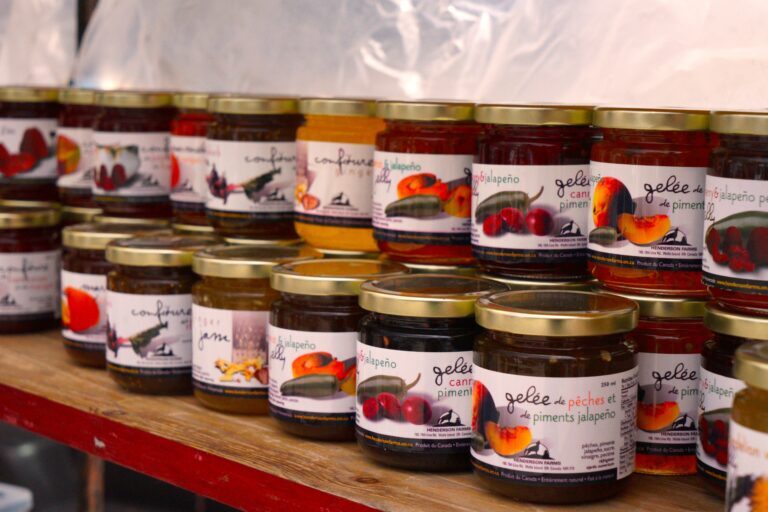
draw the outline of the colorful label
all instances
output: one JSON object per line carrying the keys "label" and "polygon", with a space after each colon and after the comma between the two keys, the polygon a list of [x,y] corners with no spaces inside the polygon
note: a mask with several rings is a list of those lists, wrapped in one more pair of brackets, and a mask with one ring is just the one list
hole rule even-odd
{"label": "colorful label", "polygon": [[558,263],[568,261],[582,261],[586,256],[587,237],[586,233],[589,210],[589,165],[502,165],[474,164],[472,168],[472,199],[473,209],[471,239],[475,256],[481,259],[502,262],[530,261],[544,263]]}
{"label": "colorful label", "polygon": [[192,304],[193,319],[192,334],[193,343],[192,376],[195,387],[210,394],[263,398],[267,398],[268,374],[268,356],[267,333],[268,311],[223,310]]}
{"label": "colorful label", "polygon": [[365,442],[387,450],[413,453],[424,451],[437,454],[466,453],[470,444],[471,429],[472,351],[448,352],[421,352],[384,349],[357,342],[357,380],[356,427],[358,435],[364,438]]}
{"label": "colorful label", "polygon": [[374,156],[373,206],[373,224],[377,240],[402,243],[414,243],[436,245],[464,245],[470,243],[471,211],[471,177],[472,155],[441,155],[398,153],[375,151]]}
{"label": "colorful label", "polygon": [[302,423],[331,425],[336,424],[353,424],[355,411],[356,348],[357,332],[312,332],[284,329],[270,324],[268,328],[270,380],[269,385],[269,401],[272,415],[282,420]]}
{"label": "colorful label", "polygon": [[110,290],[107,294],[107,362],[111,368],[120,371],[147,376],[185,375],[191,373],[192,357],[192,299],[190,294],[156,295],[144,295],[115,292]]}
{"label": "colorful label", "polygon": [[709,286],[741,293],[768,295],[768,182],[764,181],[707,176],[705,197],[706,203],[704,227],[705,248],[702,265],[704,283]]}
{"label": "colorful label", "polygon": [[63,326],[62,333],[68,346],[84,350],[103,351],[106,340],[107,329],[106,312],[106,293],[107,279],[106,275],[80,273],[62,270],[61,279],[62,295],[61,295]]}
{"label": "colorful label", "polygon": [[638,368],[615,374],[592,377],[555,378],[506,374],[474,366],[472,459],[476,471],[491,477],[530,485],[565,486],[614,481],[630,476],[634,469],[635,441],[635,422],[637,402]]}
{"label": "colorful label", "polygon": [[60,309],[59,293],[60,279],[60,250],[51,251],[19,253],[0,253],[0,318],[7,320],[14,317],[34,315],[48,315],[52,313],[58,316]]}
{"label": "colorful label", "polygon": [[732,420],[729,441],[730,454],[728,460],[726,496],[726,505],[725,510],[729,512],[762,512],[768,510],[768,434],[748,428]]}
{"label": "colorful label", "polygon": [[591,162],[590,176],[591,186],[591,213],[588,217],[588,248],[590,260],[597,264],[647,270],[680,271],[700,271],[703,243],[702,230],[704,211],[704,184],[707,168],[701,167],[642,166],[638,165]]}
{"label": "colorful label", "polygon": [[207,188],[206,181],[207,162],[206,155],[205,137],[191,136],[182,136],[170,135],[171,200],[175,202],[197,204],[204,205]]}
{"label": "colorful label", "polygon": [[256,142],[228,141],[208,139],[206,145],[208,168],[206,177],[207,189],[207,196],[206,208],[212,211],[249,213],[267,220],[288,220],[292,219],[296,164],[296,151],[295,142]]}
{"label": "colorful label", "polygon": [[297,140],[297,173],[295,195],[295,220],[311,224],[350,227],[371,227],[371,206],[374,145]]}
{"label": "colorful label", "polygon": [[5,179],[39,181],[55,181],[57,174],[56,160],[54,156],[54,141],[57,125],[57,119],[27,119],[1,118],[0,124],[0,180]]}
{"label": "colorful label", "polygon": [[59,188],[78,189],[90,191],[95,177],[96,161],[97,153],[93,138],[93,130],[89,128],[59,127],[56,133],[56,161],[58,176],[57,184]]}
{"label": "colorful label", "polygon": [[140,202],[144,198],[153,199],[170,195],[169,133],[165,132],[103,132],[97,131],[92,135],[96,148],[96,170],[92,190],[95,196],[115,196],[131,198],[132,201]]}

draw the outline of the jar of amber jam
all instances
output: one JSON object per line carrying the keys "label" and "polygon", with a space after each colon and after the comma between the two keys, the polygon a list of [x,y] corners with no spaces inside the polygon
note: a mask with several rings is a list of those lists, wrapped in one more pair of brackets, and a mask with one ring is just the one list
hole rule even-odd
{"label": "jar of amber jam", "polygon": [[314,98],[300,100],[299,111],[306,116],[306,123],[297,131],[297,172],[294,215],[296,231],[309,244],[316,248],[377,252],[371,222],[371,209],[373,156],[376,134],[384,129],[384,122],[375,117],[375,102],[371,100]]}
{"label": "jar of amber jam", "polygon": [[438,264],[466,264],[472,261],[470,238],[471,212],[471,169],[480,127],[474,121],[474,107],[467,103],[407,102],[387,101],[378,103],[377,115],[386,120],[386,129],[377,135],[374,160],[373,215],[374,236],[381,251],[393,259],[404,262]]}
{"label": "jar of amber jam", "polygon": [[157,218],[170,218],[172,213],[169,198],[171,187],[169,151],[170,126],[176,110],[171,106],[171,95],[165,93],[128,91],[108,91],[97,94],[96,102],[102,110],[94,126],[93,140],[96,147],[96,171],[92,187],[92,193],[97,204],[109,216]]}
{"label": "jar of amber jam", "polygon": [[542,280],[579,280],[588,275],[586,266],[587,220],[589,213],[589,154],[591,142],[592,107],[545,105],[477,105],[475,118],[483,127],[472,172],[472,243],[474,256],[487,272],[511,277]]}
{"label": "jar of amber jam", "polygon": [[56,133],[55,152],[58,177],[57,184],[60,200],[65,206],[83,208],[96,208],[91,189],[94,180],[96,167],[96,149],[93,139],[93,127],[101,109],[95,105],[96,91],[84,89],[62,89],[59,93],[59,101],[61,105]]}
{"label": "jar of amber jam", "polygon": [[500,293],[478,301],[476,313],[478,323],[486,329],[476,340],[474,354],[472,410],[472,463],[476,474],[489,489],[515,499],[529,502],[571,504],[605,499],[625,489],[634,468],[635,428],[638,371],[634,345],[626,335],[637,325],[638,307],[634,302],[618,297],[587,292],[555,290],[532,290]]}
{"label": "jar of amber jam", "polygon": [[269,384],[267,328],[270,306],[279,294],[270,288],[269,277],[272,266],[302,257],[296,247],[250,246],[228,247],[218,246],[197,253],[194,259],[194,271],[203,279],[193,288],[193,324],[192,328],[193,348],[192,356],[194,395],[206,407],[224,412],[243,414],[268,414],[268,388]]}
{"label": "jar of amber jam", "polygon": [[215,96],[210,98],[208,108],[214,115],[214,122],[209,129],[206,144],[208,167],[206,177],[207,189],[206,212],[217,233],[225,237],[261,239],[296,238],[293,222],[293,211],[296,168],[296,132],[304,118],[298,114],[296,99],[238,96]]}
{"label": "jar of amber jam", "polygon": [[321,440],[355,440],[356,347],[360,321],[366,313],[358,304],[359,289],[363,282],[407,273],[407,268],[397,263],[350,259],[329,259],[288,263],[274,268],[271,277],[272,287],[281,293],[281,298],[273,303],[268,328],[270,381],[269,390],[270,413],[277,421],[280,428],[294,435]]}
{"label": "jar of amber jam", "polygon": [[0,199],[51,201],[58,201],[58,196],[56,186],[57,172],[53,149],[59,111],[58,89],[13,86],[0,88]]}
{"label": "jar of amber jam", "polygon": [[59,323],[59,303],[60,236],[58,226],[60,218],[59,209],[41,204],[26,206],[15,206],[5,203],[0,206],[0,334],[40,331],[53,328]]}
{"label": "jar of amber jam", "polygon": [[587,279],[571,281],[542,281],[522,279],[517,279],[491,274],[480,274],[479,277],[492,280],[503,283],[511,290],[550,290],[555,289],[577,291],[591,291],[597,286],[597,281],[591,279]]}
{"label": "jar of amber jam", "polygon": [[482,279],[441,274],[423,274],[388,278],[368,282],[361,285],[360,306],[370,312],[361,323],[357,352],[356,438],[363,454],[379,463],[404,469],[426,471],[455,471],[469,469],[472,369],[472,346],[479,329],[473,317],[475,302],[479,297],[505,290],[504,285]]}
{"label": "jar of amber jam", "polygon": [[707,292],[701,281],[704,210],[704,186],[709,158],[708,112],[662,109],[604,108],[600,107],[595,110],[594,123],[603,130],[604,139],[592,146],[590,170],[591,192],[591,213],[588,224],[588,265],[592,274],[608,288],[631,293],[640,293],[707,297]]}
{"label": "jar of amber jam", "polygon": [[107,344],[106,357],[108,374],[124,389],[141,394],[184,394],[192,391],[192,286],[198,279],[191,269],[193,254],[211,243],[209,238],[169,235],[152,235],[112,241],[107,245],[106,260],[117,267],[107,275]]}
{"label": "jar of amber jam", "polygon": [[193,225],[208,225],[205,208],[207,186],[205,179],[207,168],[205,149],[205,139],[209,127],[213,120],[213,115],[207,112],[208,93],[178,93],[173,96],[173,104],[179,110],[171,125],[170,148],[171,180],[171,192],[170,196],[174,217],[178,223]]}
{"label": "jar of amber jam", "polygon": [[63,206],[61,209],[61,226],[68,226],[76,224],[89,223],[93,223],[96,216],[102,215],[102,210],[98,208],[75,207],[71,206]]}

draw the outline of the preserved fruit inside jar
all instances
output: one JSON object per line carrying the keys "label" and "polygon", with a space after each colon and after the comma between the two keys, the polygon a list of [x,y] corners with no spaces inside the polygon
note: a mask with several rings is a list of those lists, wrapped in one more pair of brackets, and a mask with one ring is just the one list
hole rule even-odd
{"label": "preserved fruit inside jar", "polygon": [[83,89],[62,89],[59,94],[60,110],[55,142],[55,154],[58,178],[57,183],[60,200],[66,206],[81,208],[95,208],[96,204],[92,197],[91,187],[94,180],[96,168],[96,149],[93,139],[93,128],[101,108],[95,105],[96,91]]}

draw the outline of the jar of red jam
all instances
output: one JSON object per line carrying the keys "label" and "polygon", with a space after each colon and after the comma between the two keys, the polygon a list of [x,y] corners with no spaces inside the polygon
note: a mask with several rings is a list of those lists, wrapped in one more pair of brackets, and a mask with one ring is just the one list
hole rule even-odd
{"label": "jar of red jam", "polygon": [[59,113],[58,94],[57,88],[15,87],[0,87],[0,199],[32,200],[43,201],[57,201],[59,196],[56,187],[57,172],[54,154],[54,141]]}
{"label": "jar of red jam", "polygon": [[208,93],[179,93],[174,95],[173,102],[178,112],[171,125],[170,150],[171,176],[171,193],[170,197],[176,222],[191,225],[208,225],[205,208],[207,186],[205,179],[207,168],[205,149],[205,139],[209,127],[213,120],[213,115],[207,112]]}
{"label": "jar of red jam", "polygon": [[511,277],[541,280],[579,280],[588,275],[586,264],[587,220],[589,213],[589,155],[591,140],[592,109],[587,107],[545,105],[477,105],[475,118],[483,127],[472,172],[472,243],[474,256],[487,272]]}
{"label": "jar of red jam", "polygon": [[88,223],[92,223],[96,217],[102,214],[102,210],[98,208],[77,207],[71,206],[63,206],[61,209],[61,226],[68,226],[76,224]]}
{"label": "jar of red jam", "polygon": [[95,105],[96,91],[84,89],[62,89],[59,93],[60,110],[56,134],[55,153],[58,177],[57,185],[61,202],[64,206],[83,208],[96,208],[91,189],[94,180],[96,167],[96,149],[93,139],[93,127],[101,109]]}
{"label": "jar of red jam", "polygon": [[708,112],[665,109],[596,108],[593,122],[602,129],[604,139],[592,146],[590,170],[591,192],[591,213],[588,224],[588,265],[592,274],[608,288],[626,292],[704,297],[708,295],[701,281],[701,269],[703,248],[704,186],[709,158]]}
{"label": "jar of red jam", "polygon": [[465,264],[472,261],[470,241],[471,207],[471,169],[480,127],[474,121],[474,109],[471,103],[408,102],[386,101],[378,103],[377,116],[385,119],[386,129],[377,135],[374,158],[373,215],[374,236],[380,249],[392,259],[405,262],[440,264]]}
{"label": "jar of red jam", "polygon": [[215,96],[210,98],[208,106],[215,119],[209,130],[206,142],[208,168],[206,177],[207,189],[206,213],[217,233],[223,236],[257,239],[277,239],[297,237],[293,224],[293,213],[296,167],[296,132],[304,118],[298,114],[297,101],[293,99],[243,96]]}
{"label": "jar of red jam", "polygon": [[169,143],[171,122],[175,114],[170,94],[153,92],[123,91],[107,91],[98,94],[96,100],[101,112],[95,123],[93,138],[96,149],[96,171],[92,187],[92,193],[97,204],[109,216],[156,218],[170,218],[172,213],[169,198],[171,187],[171,176],[169,154]]}

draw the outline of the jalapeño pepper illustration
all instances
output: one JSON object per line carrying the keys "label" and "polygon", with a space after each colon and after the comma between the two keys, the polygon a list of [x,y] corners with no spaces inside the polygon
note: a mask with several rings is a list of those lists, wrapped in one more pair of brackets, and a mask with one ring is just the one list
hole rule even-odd
{"label": "jalape\u00f1o pepper illustration", "polygon": [[532,203],[538,199],[543,194],[543,185],[538,192],[533,196],[529,196],[526,192],[520,191],[503,191],[495,193],[481,202],[477,207],[475,213],[477,223],[482,223],[487,217],[498,213],[505,208],[514,208],[525,214]]}
{"label": "jalape\u00f1o pepper illustration", "polygon": [[392,393],[400,398],[403,396],[419,382],[421,376],[420,372],[412,383],[408,384],[400,377],[384,375],[379,375],[368,378],[359,384],[357,388],[357,396],[360,403],[364,402],[368,398],[377,396],[380,393]]}

